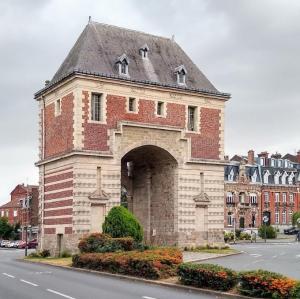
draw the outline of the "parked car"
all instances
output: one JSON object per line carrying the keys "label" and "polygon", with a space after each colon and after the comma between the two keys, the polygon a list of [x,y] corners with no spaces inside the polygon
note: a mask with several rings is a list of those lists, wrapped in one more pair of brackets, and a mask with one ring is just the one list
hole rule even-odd
{"label": "parked car", "polygon": [[0,244],[0,247],[3,247],[1,248],[6,247],[6,245],[10,242],[7,240],[2,240]]}
{"label": "parked car", "polygon": [[[37,239],[32,239],[34,240],[28,241],[27,246],[28,249],[36,249],[38,245]],[[21,249],[25,249],[26,245],[26,242],[24,241],[20,241],[18,245],[18,248]]]}
{"label": "parked car", "polygon": [[296,227],[289,227],[291,228],[284,229],[284,234],[289,235],[296,235],[299,231],[300,229]]}

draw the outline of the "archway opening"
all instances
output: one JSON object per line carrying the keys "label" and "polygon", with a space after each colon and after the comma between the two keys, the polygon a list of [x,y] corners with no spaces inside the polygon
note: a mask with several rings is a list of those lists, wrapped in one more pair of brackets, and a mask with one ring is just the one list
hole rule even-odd
{"label": "archway opening", "polygon": [[176,242],[175,229],[175,219],[177,203],[177,170],[178,164],[174,157],[167,151],[159,147],[150,145],[146,145],[133,149],[124,156],[121,161],[121,184],[122,204],[128,208],[138,219],[142,225],[144,230],[144,239],[146,243],[158,245],[174,245]]}

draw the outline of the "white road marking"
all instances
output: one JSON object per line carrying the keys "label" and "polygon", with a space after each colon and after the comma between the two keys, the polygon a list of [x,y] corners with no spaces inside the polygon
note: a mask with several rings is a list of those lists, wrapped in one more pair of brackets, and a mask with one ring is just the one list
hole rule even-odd
{"label": "white road marking", "polygon": [[37,287],[38,285],[34,283],[21,279],[19,280],[22,282],[28,284],[32,286],[33,286]]}
{"label": "white road marking", "polygon": [[15,278],[15,276],[5,273],[1,273],[4,275],[11,278]]}
{"label": "white road marking", "polygon": [[257,257],[261,257],[263,255],[259,254],[250,254],[250,256]]}
{"label": "white road marking", "polygon": [[75,299],[75,298],[62,293],[56,291],[51,289],[47,289],[47,291],[58,295],[69,299]]}
{"label": "white road marking", "polygon": [[295,258],[300,258],[300,254],[295,256],[297,257]]}
{"label": "white road marking", "polygon": [[148,299],[157,299],[153,297],[144,296],[141,298]]}
{"label": "white road marking", "polygon": [[275,256],[272,256],[272,258],[277,258],[277,255],[273,255]]}

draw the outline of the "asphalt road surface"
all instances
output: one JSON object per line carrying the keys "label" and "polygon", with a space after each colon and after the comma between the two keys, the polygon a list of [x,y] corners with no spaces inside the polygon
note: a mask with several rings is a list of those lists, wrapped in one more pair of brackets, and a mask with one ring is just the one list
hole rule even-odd
{"label": "asphalt road surface", "polygon": [[139,282],[110,278],[102,276],[51,267],[50,266],[33,264],[16,261],[17,258],[22,256],[24,250],[0,249],[0,299],[61,299],[65,298],[70,299],[180,299],[203,299],[222,298],[218,297],[196,293],[191,293],[187,291],[151,285]]}
{"label": "asphalt road surface", "polygon": [[237,270],[249,270],[262,269],[277,272],[293,278],[300,279],[300,243],[293,242],[289,243],[275,243],[271,244],[257,243],[235,245],[231,247],[243,252],[242,254],[209,260],[204,263],[212,263],[217,264]]}

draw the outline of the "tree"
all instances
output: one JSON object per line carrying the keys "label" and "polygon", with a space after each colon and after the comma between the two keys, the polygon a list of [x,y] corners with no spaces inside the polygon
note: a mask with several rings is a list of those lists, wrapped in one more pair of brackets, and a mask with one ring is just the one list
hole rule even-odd
{"label": "tree", "polygon": [[300,223],[297,222],[300,217],[300,211],[296,211],[298,212],[294,212],[292,216],[292,222],[293,226],[296,226],[300,227]]}
{"label": "tree", "polygon": [[0,238],[2,238],[6,239],[10,238],[13,231],[14,230],[12,225],[10,225],[7,218],[5,217],[0,217]]}
{"label": "tree", "polygon": [[129,210],[122,206],[113,207],[108,214],[103,224],[102,228],[104,233],[108,234],[114,238],[123,237],[131,237],[137,242],[141,242],[143,239],[143,231],[142,227],[139,222],[136,218]]}

